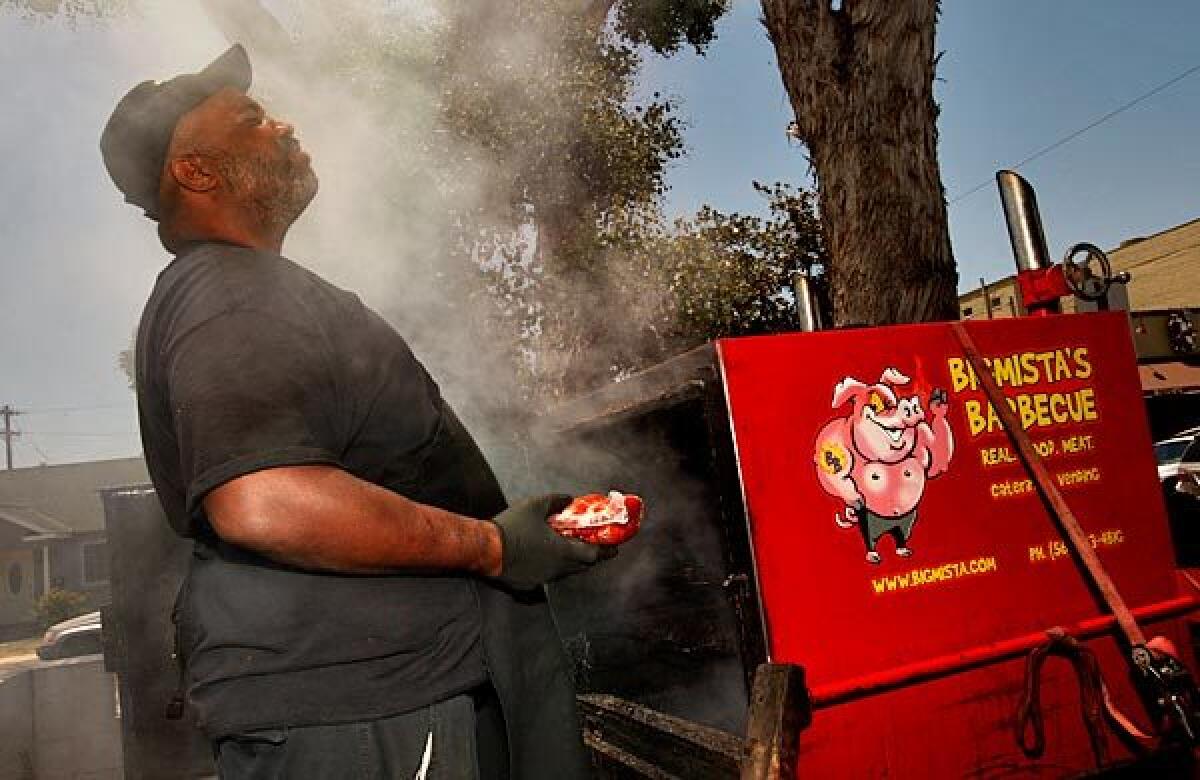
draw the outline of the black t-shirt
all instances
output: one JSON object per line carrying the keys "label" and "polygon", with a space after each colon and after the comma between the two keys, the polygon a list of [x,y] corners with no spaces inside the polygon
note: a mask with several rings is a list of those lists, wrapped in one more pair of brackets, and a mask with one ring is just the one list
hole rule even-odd
{"label": "black t-shirt", "polygon": [[504,508],[504,497],[483,456],[399,334],[358,299],[279,255],[216,243],[189,246],[161,273],[141,318],[137,348],[137,384],[142,438],[149,471],[172,528],[198,542],[176,612],[190,701],[201,726],[214,738],[245,729],[351,721],[397,714],[466,690],[486,680],[479,633],[479,602],[470,577],[422,573],[363,576],[311,572],[285,566],[220,541],[208,524],[201,501],[209,491],[233,478],[268,467],[326,463],[418,501],[474,517],[490,517]]}

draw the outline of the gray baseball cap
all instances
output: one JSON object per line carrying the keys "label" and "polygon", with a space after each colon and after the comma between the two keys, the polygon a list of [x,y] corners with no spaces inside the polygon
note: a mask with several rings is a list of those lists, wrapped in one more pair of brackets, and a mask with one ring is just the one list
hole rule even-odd
{"label": "gray baseball cap", "polygon": [[148,218],[158,221],[158,197],[159,183],[171,138],[178,120],[206,99],[227,86],[246,93],[251,83],[252,71],[246,51],[240,44],[235,44],[200,72],[180,75],[165,82],[145,81],[134,87],[118,102],[101,135],[100,148],[107,171],[127,202],[141,207]]}

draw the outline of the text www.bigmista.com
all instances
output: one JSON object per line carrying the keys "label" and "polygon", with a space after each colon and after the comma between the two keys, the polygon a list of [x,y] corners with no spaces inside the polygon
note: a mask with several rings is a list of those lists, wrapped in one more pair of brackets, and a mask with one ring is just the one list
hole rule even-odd
{"label": "text www.bigmista.com", "polygon": [[882,594],[916,587],[920,587],[942,583],[969,576],[989,573],[997,571],[997,560],[993,557],[986,557],[950,563],[934,567],[916,568],[903,573],[873,579],[872,584],[875,594]]}

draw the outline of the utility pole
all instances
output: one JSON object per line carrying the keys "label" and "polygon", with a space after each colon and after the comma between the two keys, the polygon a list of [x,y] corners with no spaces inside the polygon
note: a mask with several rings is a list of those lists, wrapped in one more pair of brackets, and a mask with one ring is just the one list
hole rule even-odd
{"label": "utility pole", "polygon": [[981,276],[979,280],[983,294],[988,320],[993,319],[993,312],[991,300],[990,290],[985,278]]}
{"label": "utility pole", "polygon": [[0,410],[0,414],[3,418],[3,431],[1,432],[5,441],[6,460],[7,470],[13,470],[12,447],[12,440],[20,434],[13,429],[12,418],[21,413],[6,404]]}

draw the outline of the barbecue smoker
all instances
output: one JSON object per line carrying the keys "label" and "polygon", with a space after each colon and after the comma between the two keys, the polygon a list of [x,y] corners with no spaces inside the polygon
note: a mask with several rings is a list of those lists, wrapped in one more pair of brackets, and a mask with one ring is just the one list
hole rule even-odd
{"label": "barbecue smoker", "polygon": [[[548,454],[544,487],[565,484],[582,492],[607,485],[644,495],[649,512],[642,531],[610,564],[551,589],[563,636],[575,661],[587,741],[605,777],[961,777],[1191,774],[1196,707],[1188,616],[1197,608],[1196,590],[1175,563],[1154,465],[1127,318],[1104,311],[1114,279],[1100,249],[1077,244],[1057,266],[1049,261],[1031,187],[1005,171],[999,177],[1028,317],[721,340],[564,406],[545,421],[536,451]],[[1069,294],[1102,313],[1057,316],[1058,299]],[[1173,644],[1179,663],[1154,650]]]}
{"label": "barbecue smoker", "polygon": [[[1103,720],[1101,683],[1116,706],[1149,734],[1157,724],[1146,714],[1115,619],[1087,581],[990,403],[949,323],[721,340],[565,407],[547,423],[546,448],[556,463],[570,463],[579,491],[598,483],[643,494],[648,510],[642,532],[606,565],[551,589],[561,632],[575,661],[588,742],[605,777],[943,777],[1021,775],[1069,777],[1121,767],[1139,757]],[[1192,663],[1186,615],[1197,606],[1192,588],[1178,582],[1126,320],[1121,312],[973,322],[968,333],[983,355],[1004,365],[1001,392],[1013,400],[1052,479],[1147,634],[1165,636]],[[857,507],[829,488],[833,481],[861,480]],[[871,435],[916,456],[888,464]],[[949,427],[952,445],[939,444],[939,415]],[[893,424],[907,403],[913,426]],[[786,767],[776,775],[756,752]],[[869,461],[858,470],[845,468],[847,459]]]}
{"label": "barbecue smoker", "polygon": [[[1046,316],[765,336],[715,342],[559,408],[540,422],[531,451],[530,488],[591,492],[610,487],[643,495],[648,512],[641,532],[612,561],[549,589],[561,633],[573,662],[585,732],[599,778],[971,777],[1190,776],[1194,699],[1189,616],[1197,606],[1196,590],[1175,563],[1154,465],[1128,323],[1120,311],[1056,316],[1049,310],[1069,275],[1090,295],[1112,282],[1094,254],[1072,267],[1050,265],[1043,252],[1025,304]],[[178,723],[161,719],[177,681],[166,654],[179,551],[147,490],[106,494],[115,579],[106,657],[120,679],[128,777],[192,777],[206,772],[206,758]],[[117,561],[123,550],[156,549],[163,566]],[[1040,238],[1030,190],[1018,228]],[[1182,666],[1162,657],[1163,638],[1173,643]]]}

